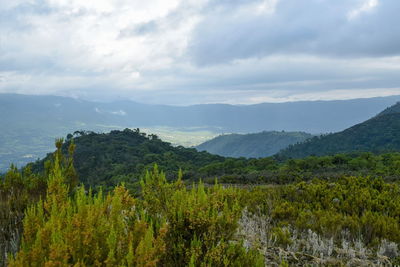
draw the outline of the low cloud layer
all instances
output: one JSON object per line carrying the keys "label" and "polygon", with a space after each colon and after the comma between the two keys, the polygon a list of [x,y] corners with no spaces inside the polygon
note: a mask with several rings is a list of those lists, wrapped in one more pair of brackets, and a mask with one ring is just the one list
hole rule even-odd
{"label": "low cloud layer", "polygon": [[11,92],[31,94],[56,94],[97,100],[129,98],[140,102],[174,104],[213,103],[217,102],[237,104],[315,99],[342,99],[400,94],[400,30],[397,26],[400,20],[395,12],[400,9],[400,2],[396,0],[219,0],[177,0],[173,1],[153,0],[146,1],[110,0],[0,0],[0,92]]}

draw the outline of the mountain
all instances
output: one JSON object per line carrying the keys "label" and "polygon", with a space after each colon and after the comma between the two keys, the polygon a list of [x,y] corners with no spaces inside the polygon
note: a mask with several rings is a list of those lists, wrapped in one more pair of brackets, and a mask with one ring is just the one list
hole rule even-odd
{"label": "mountain", "polygon": [[[311,101],[280,103],[267,103],[252,105],[241,105],[209,104],[189,106],[175,106],[142,104],[130,101],[118,101],[106,103],[54,96],[39,96],[12,94],[0,94],[0,124],[2,128],[0,132],[0,172],[4,171],[12,163],[22,166],[44,156],[53,149],[54,139],[78,130],[87,130],[99,132],[107,132],[114,129],[135,128],[144,128],[166,126],[173,131],[187,132],[189,136],[195,132],[206,131],[213,133],[207,136],[215,136],[224,132],[246,133],[277,130],[309,132],[315,134],[340,131],[375,115],[383,109],[399,100],[400,96],[339,101]],[[178,140],[175,144],[183,144]]]}
{"label": "mountain", "polygon": [[220,131],[239,132],[254,132],[268,130],[303,131],[313,133],[322,133],[339,131],[370,118],[386,107],[392,105],[400,100],[400,95],[387,97],[333,101],[309,101],[278,103],[266,103],[251,105],[207,104],[188,106],[175,106],[143,104],[131,101],[119,101],[107,103],[88,101],[64,97],[52,96],[40,96],[9,94],[0,94],[0,121],[12,127],[22,125],[33,127],[43,126],[47,127],[63,125],[77,127],[84,127],[88,125],[109,126],[158,126],[162,125],[174,127],[211,127]]}
{"label": "mountain", "polygon": [[400,103],[398,103],[386,109],[376,116],[364,122],[337,133],[315,137],[300,144],[292,145],[278,153],[278,157],[289,158],[298,158],[313,155],[320,156],[340,153],[361,152],[359,151],[380,153],[385,152],[400,151]]}
{"label": "mountain", "polygon": [[215,138],[205,142],[196,147],[198,151],[206,151],[210,153],[228,157],[239,157],[256,158],[265,157],[273,155],[292,144],[296,144],[312,137],[314,135],[302,132],[283,132],[272,131],[268,132],[264,131],[264,132],[248,134],[235,134],[221,135]]}
{"label": "mountain", "polygon": [[[166,142],[161,141],[156,135],[147,135],[137,130],[126,129],[122,131],[113,130],[109,133],[77,132],[68,135],[62,147],[63,152],[67,155],[69,145],[73,142],[76,147],[74,155],[74,165],[78,174],[80,182],[88,186],[95,188],[99,186],[106,188],[118,185],[119,183],[124,182],[128,185],[134,184],[148,169],[152,168],[154,164],[158,164],[161,170],[166,171],[167,177],[176,176],[177,170],[182,169],[185,179],[189,179],[197,169],[207,164],[221,162],[225,160],[225,158],[205,152],[199,152],[192,148],[187,148],[180,146],[176,147]],[[52,154],[48,154],[45,158],[30,165],[34,172],[42,172],[46,161],[52,159]]]}

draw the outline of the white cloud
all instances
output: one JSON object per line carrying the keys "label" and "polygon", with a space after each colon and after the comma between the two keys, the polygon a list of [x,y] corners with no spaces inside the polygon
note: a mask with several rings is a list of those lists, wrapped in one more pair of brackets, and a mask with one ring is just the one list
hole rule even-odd
{"label": "white cloud", "polygon": [[293,101],[305,101],[328,100],[343,100],[359,98],[367,98],[388,96],[395,95],[400,95],[400,87],[398,88],[385,88],[363,89],[348,89],[332,90],[320,92],[302,93],[299,94],[293,93],[289,95],[282,95],[270,96],[266,95],[260,96],[256,96],[248,98],[246,103],[251,104],[263,102],[271,102],[275,103]]}
{"label": "white cloud", "polygon": [[126,98],[155,103],[179,104],[212,102],[249,103],[256,101],[309,98],[313,95],[322,98],[338,90],[346,90],[346,95],[338,93],[341,97],[358,96],[357,90],[373,90],[377,95],[396,91],[400,86],[398,74],[400,67],[400,33],[394,26],[399,20],[395,11],[400,4],[397,0],[378,1],[344,0],[331,1],[305,0],[158,0],[141,1],[121,0],[18,0],[12,1],[0,0],[0,92],[11,92],[41,94],[56,94],[95,99]]}
{"label": "white cloud", "polygon": [[114,115],[125,116],[127,113],[126,112],[122,110],[117,110],[119,111],[115,111],[109,112]]}
{"label": "white cloud", "polygon": [[35,1],[33,0],[29,1],[25,0],[12,0],[14,1],[6,0],[0,0],[0,10],[8,10],[16,7],[24,3],[32,3]]}
{"label": "white cloud", "polygon": [[368,12],[372,10],[379,5],[379,0],[363,0],[360,6],[352,10],[348,13],[348,19],[353,19],[359,16],[363,13]]}
{"label": "white cloud", "polygon": [[256,13],[260,13],[265,14],[265,13],[270,14],[275,12],[276,8],[277,5],[279,0],[264,0],[260,2],[262,3],[256,3]]}

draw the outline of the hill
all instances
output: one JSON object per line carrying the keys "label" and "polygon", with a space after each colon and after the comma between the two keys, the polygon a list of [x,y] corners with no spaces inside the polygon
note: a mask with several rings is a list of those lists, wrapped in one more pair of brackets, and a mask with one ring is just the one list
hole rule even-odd
{"label": "hill", "polygon": [[[340,131],[375,115],[386,107],[392,105],[399,100],[400,96],[339,101],[312,101],[277,103],[267,103],[252,105],[240,105],[210,104],[187,106],[175,106],[143,104],[131,101],[117,101],[106,103],[54,96],[39,96],[12,94],[0,94],[0,125],[4,126],[0,132],[0,172],[5,171],[12,162],[20,167],[45,155],[53,150],[54,139],[77,130],[86,130],[98,132],[107,132],[111,130],[129,128],[157,128],[168,127],[169,136],[178,133],[179,137],[173,136],[169,140],[175,144],[187,144],[188,137],[195,135],[198,141],[196,145],[207,139],[203,138],[204,131],[208,137],[215,136],[223,132],[238,132],[243,133],[278,130],[291,131],[304,131],[316,134]],[[152,133],[161,134],[158,130],[151,130]]]}
{"label": "hill", "polygon": [[[160,169],[165,170],[168,178],[176,175],[177,170],[182,169],[185,179],[192,178],[196,170],[201,167],[210,163],[222,162],[225,158],[204,152],[199,152],[192,148],[185,148],[181,146],[175,147],[169,143],[161,141],[156,135],[147,135],[137,130],[126,129],[122,131],[115,130],[108,133],[80,132],[75,132],[74,135],[69,134],[62,147],[63,152],[67,155],[69,145],[73,142],[76,147],[74,155],[74,164],[80,181],[86,185],[94,188],[101,186],[106,189],[124,182],[129,185],[135,184],[143,174],[155,164],[159,165]],[[44,168],[45,162],[53,157],[50,153],[45,159],[36,162],[31,165],[33,172],[41,172]]]}
{"label": "hill", "polygon": [[319,156],[360,151],[379,153],[396,151],[400,151],[400,103],[399,103],[385,110],[376,116],[364,122],[337,133],[320,136],[308,140],[303,143],[290,146],[279,153],[277,157],[290,158],[298,158],[313,155]]}
{"label": "hill", "polygon": [[[208,183],[214,183],[216,176],[222,183],[236,183],[247,184],[258,183],[279,184],[296,181],[301,177],[305,180],[310,180],[317,177],[323,179],[336,179],[344,175],[362,175],[379,176],[391,181],[399,179],[398,162],[400,158],[400,153],[377,155],[370,153],[354,153],[350,155],[338,155],[323,157],[309,157],[302,159],[280,161],[273,157],[255,158],[235,158],[213,155],[204,151],[199,153],[195,148],[176,147],[164,142],[154,135],[148,135],[138,130],[126,129],[122,131],[115,130],[108,133],[99,133],[79,131],[68,135],[62,146],[62,150],[65,155],[69,154],[68,150],[71,143],[75,144],[74,163],[79,182],[95,189],[101,187],[106,191],[111,190],[113,186],[124,183],[132,192],[136,192],[138,179],[142,177],[145,172],[157,164],[161,170],[165,171],[168,179],[176,176],[178,169],[182,170],[183,177],[189,184],[200,179]],[[46,158],[27,165],[35,173],[41,173],[46,175],[49,166],[46,162],[53,159],[53,154],[48,154]],[[72,175],[74,180],[76,175]]]}
{"label": "hill", "polygon": [[206,151],[210,153],[228,157],[239,157],[256,158],[265,157],[273,155],[292,144],[302,142],[312,137],[312,135],[304,132],[283,132],[272,131],[270,132],[265,132],[249,134],[235,134],[221,135],[202,144],[196,147],[198,151]]}
{"label": "hill", "polygon": [[385,110],[378,114],[378,116],[383,115],[396,113],[400,113],[400,102],[397,102],[396,104],[385,109]]}

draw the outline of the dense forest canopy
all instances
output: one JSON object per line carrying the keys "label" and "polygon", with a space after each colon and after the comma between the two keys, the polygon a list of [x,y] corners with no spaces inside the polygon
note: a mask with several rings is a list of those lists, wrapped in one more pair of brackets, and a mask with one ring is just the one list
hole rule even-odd
{"label": "dense forest canopy", "polygon": [[[76,150],[74,154],[75,166],[80,178],[81,182],[88,186],[95,187],[111,188],[122,182],[129,184],[137,183],[143,174],[156,163],[171,177],[180,169],[184,170],[185,179],[195,175],[190,171],[194,171],[203,166],[213,162],[222,162],[225,158],[204,152],[198,152],[193,148],[185,148],[181,146],[176,147],[159,139],[156,135],[147,135],[138,129],[134,130],[126,129],[122,131],[115,130],[108,133],[99,133],[78,131],[73,134],[68,135],[62,149],[63,153],[67,153],[69,145],[72,143],[76,145]],[[43,170],[43,163],[53,157],[51,153],[46,158],[32,165],[32,169],[39,172]]]}
{"label": "dense forest canopy", "polygon": [[378,116],[383,115],[396,113],[400,113],[400,102],[397,102],[396,104],[387,108],[380,113],[379,112]]}

